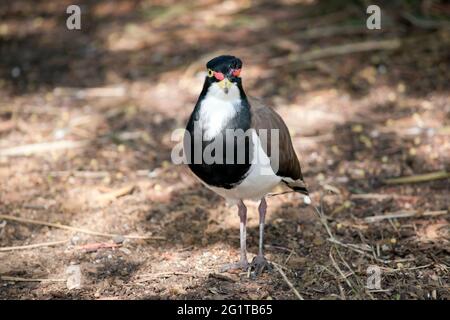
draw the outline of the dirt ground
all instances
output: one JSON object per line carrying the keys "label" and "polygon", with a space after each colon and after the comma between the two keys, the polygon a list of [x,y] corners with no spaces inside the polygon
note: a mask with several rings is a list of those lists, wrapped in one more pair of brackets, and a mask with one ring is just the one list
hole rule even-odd
{"label": "dirt ground", "polygon": [[[120,0],[110,1],[77,1],[82,7],[82,30],[66,30],[66,7],[75,1],[33,1],[19,0],[0,3],[0,220],[0,299],[297,299],[277,268],[254,280],[245,274],[218,274],[221,265],[239,259],[239,221],[236,210],[199,183],[184,166],[171,163],[172,131],[184,127],[201,89],[207,59],[227,52],[243,59],[242,77],[247,94],[262,97],[280,113],[289,127],[315,204],[323,213],[320,220],[313,207],[304,205],[300,196],[291,193],[269,198],[265,245],[268,260],[276,262],[303,299],[449,299],[450,238],[449,227],[450,114],[449,91],[450,33],[448,24],[436,22],[450,15],[445,1],[412,1],[407,5],[382,5],[382,30],[366,30],[365,1],[177,1]],[[249,203],[248,243],[250,258],[257,252],[258,233],[257,203]],[[69,289],[66,282],[68,266],[80,267],[82,287]],[[385,179],[438,173],[421,181],[387,183]],[[10,216],[82,228],[74,230],[10,219]],[[366,287],[374,266],[380,271],[381,287]],[[424,16],[430,24],[407,20],[401,12]],[[342,45],[363,43],[374,41],[376,47],[369,51],[358,45],[339,49]],[[85,231],[92,231],[124,236],[96,236]],[[54,242],[58,244],[27,248],[21,246]]]}

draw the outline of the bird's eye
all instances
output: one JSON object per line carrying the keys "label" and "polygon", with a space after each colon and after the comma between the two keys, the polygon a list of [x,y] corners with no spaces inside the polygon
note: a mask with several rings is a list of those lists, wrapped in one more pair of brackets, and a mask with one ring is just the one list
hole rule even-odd
{"label": "bird's eye", "polygon": [[208,77],[212,77],[214,75],[214,71],[210,69],[208,69]]}
{"label": "bird's eye", "polygon": [[232,76],[239,77],[241,70],[242,69],[234,69],[232,73],[234,75]]}
{"label": "bird's eye", "polygon": [[223,73],[219,72],[214,72],[214,77],[218,80],[220,81],[224,79],[224,77]]}

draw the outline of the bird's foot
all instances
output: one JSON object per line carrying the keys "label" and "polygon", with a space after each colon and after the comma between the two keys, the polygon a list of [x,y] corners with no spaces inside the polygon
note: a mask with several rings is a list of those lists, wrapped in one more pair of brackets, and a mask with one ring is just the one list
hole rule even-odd
{"label": "bird's foot", "polygon": [[220,270],[221,273],[228,272],[242,271],[246,271],[248,270],[250,266],[248,262],[249,261],[239,261],[239,262],[227,264],[223,266]]}
{"label": "bird's foot", "polygon": [[252,275],[255,275],[253,276],[258,277],[264,270],[268,270],[268,271],[272,270],[272,266],[263,255],[258,255],[256,256],[255,256],[250,265],[251,270],[253,270]]}

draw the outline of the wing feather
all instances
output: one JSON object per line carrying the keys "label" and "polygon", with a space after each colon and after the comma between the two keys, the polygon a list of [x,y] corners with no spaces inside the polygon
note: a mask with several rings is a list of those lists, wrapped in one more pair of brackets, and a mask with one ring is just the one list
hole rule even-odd
{"label": "wing feather", "polygon": [[[282,118],[271,108],[263,104],[261,100],[253,98],[248,99],[251,107],[252,123],[252,128],[254,128],[260,137],[264,150],[270,159],[272,168],[277,175],[283,179],[281,180],[294,190],[307,195],[308,193],[306,185],[303,179],[300,163],[293,147],[289,131]],[[279,135],[278,146],[272,146],[271,129],[277,129]],[[266,136],[258,132],[262,129],[268,130]],[[278,159],[272,152],[278,149]]]}

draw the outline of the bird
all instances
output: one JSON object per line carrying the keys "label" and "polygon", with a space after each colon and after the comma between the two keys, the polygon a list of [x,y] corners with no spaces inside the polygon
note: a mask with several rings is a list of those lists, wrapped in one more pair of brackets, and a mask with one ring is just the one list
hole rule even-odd
{"label": "bird", "polygon": [[[231,55],[220,55],[205,63],[207,71],[201,93],[189,118],[184,135],[183,148],[186,162],[193,173],[204,185],[224,198],[228,203],[236,205],[240,222],[240,260],[235,263],[230,263],[220,268],[222,272],[237,270],[251,271],[258,276],[266,269],[271,269],[271,265],[264,256],[264,231],[267,206],[266,197],[278,185],[287,186],[291,191],[304,195],[304,203],[308,204],[311,202],[306,184],[303,177],[299,160],[293,147],[289,131],[281,116],[259,99],[248,96],[244,90],[241,75],[243,60]],[[259,244],[258,253],[250,263],[248,262],[246,241],[247,209],[245,203],[248,199],[259,201]]]}

